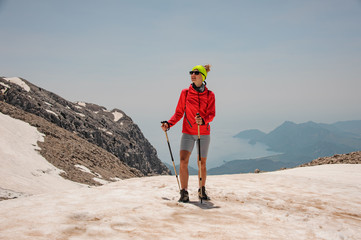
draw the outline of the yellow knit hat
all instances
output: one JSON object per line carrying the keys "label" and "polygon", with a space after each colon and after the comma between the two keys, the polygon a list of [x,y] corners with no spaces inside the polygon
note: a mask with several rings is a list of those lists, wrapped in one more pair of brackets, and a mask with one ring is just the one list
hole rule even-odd
{"label": "yellow knit hat", "polygon": [[204,66],[200,65],[198,65],[194,67],[193,66],[192,71],[196,69],[202,74],[203,81],[205,81],[205,80],[207,76],[207,72]]}

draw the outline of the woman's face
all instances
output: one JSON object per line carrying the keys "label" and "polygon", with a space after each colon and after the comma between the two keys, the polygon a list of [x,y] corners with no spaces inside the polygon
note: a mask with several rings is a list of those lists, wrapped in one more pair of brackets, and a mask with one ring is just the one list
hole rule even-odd
{"label": "woman's face", "polygon": [[[193,73],[192,75],[191,73],[191,81],[198,87],[200,87],[202,85],[203,79],[202,74],[200,73],[197,75]],[[198,70],[196,69],[194,70],[192,71],[194,72],[198,72]]]}

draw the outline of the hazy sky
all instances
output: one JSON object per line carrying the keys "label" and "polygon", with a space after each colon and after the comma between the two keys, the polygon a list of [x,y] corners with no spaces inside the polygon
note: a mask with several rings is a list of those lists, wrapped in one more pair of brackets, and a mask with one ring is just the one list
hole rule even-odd
{"label": "hazy sky", "polygon": [[[213,67],[208,77],[208,87],[215,92],[217,116],[213,124],[213,138],[217,138],[217,133],[237,133],[242,130],[254,128],[269,132],[286,120],[298,123],[309,121],[332,123],[337,121],[361,119],[361,0],[325,0],[283,1],[279,0],[219,1],[144,1],[46,0],[0,0],[0,76],[10,77],[17,76],[22,77],[69,100],[96,103],[109,109],[118,108],[126,112],[141,128],[146,136],[158,149],[164,137],[159,128],[159,122],[170,118],[174,111],[181,89],[189,86],[190,78],[188,72],[194,65],[211,63]],[[180,132],[180,127],[172,132],[172,137],[178,139]]]}

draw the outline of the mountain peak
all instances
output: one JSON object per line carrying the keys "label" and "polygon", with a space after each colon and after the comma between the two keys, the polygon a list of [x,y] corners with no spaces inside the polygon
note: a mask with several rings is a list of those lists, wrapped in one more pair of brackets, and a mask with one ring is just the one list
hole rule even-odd
{"label": "mountain peak", "polygon": [[285,121],[280,125],[283,126],[293,126],[297,125],[297,124],[291,121],[285,120],[287,121]]}
{"label": "mountain peak", "polygon": [[25,111],[41,117],[81,137],[113,154],[126,164],[139,170],[145,175],[170,174],[169,170],[160,160],[154,147],[150,144],[136,124],[122,111],[118,109],[108,110],[104,107],[96,104],[79,101],[74,103],[67,100],[53,93],[34,85],[25,79],[17,78],[0,78],[0,90],[2,94],[0,96],[0,101],[4,101]]}
{"label": "mountain peak", "polygon": [[247,139],[254,141],[258,141],[256,140],[259,139],[265,136],[266,134],[263,132],[257,129],[252,129],[248,130],[242,131],[235,135],[234,137],[238,138]]}

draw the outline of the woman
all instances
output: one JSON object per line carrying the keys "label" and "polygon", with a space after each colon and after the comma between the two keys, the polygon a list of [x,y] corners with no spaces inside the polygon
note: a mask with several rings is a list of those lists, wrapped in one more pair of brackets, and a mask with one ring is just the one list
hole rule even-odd
{"label": "woman", "polygon": [[164,131],[166,131],[173,126],[184,116],[180,149],[180,174],[181,189],[179,202],[189,202],[188,185],[188,180],[189,176],[188,169],[189,158],[194,147],[194,143],[198,140],[198,125],[200,126],[201,164],[201,177],[202,181],[199,186],[198,195],[201,200],[210,200],[205,191],[206,175],[206,163],[209,145],[210,143],[210,127],[209,123],[215,118],[215,94],[207,88],[205,80],[210,69],[210,65],[196,65],[190,72],[192,83],[188,89],[183,89],[178,102],[175,113],[168,121],[164,121],[161,126]]}

